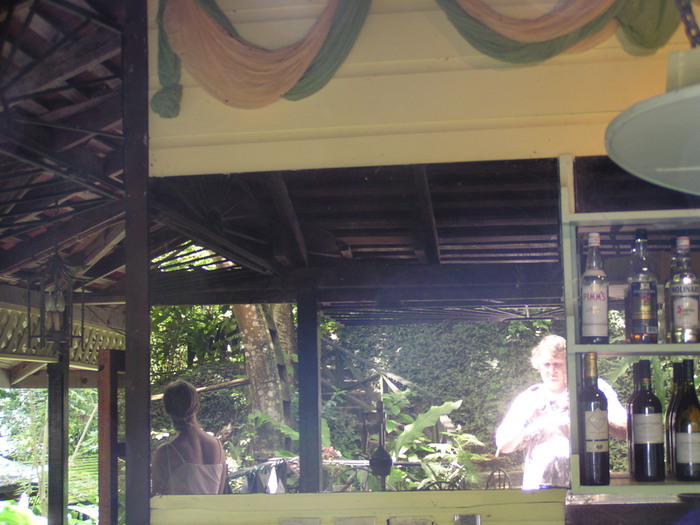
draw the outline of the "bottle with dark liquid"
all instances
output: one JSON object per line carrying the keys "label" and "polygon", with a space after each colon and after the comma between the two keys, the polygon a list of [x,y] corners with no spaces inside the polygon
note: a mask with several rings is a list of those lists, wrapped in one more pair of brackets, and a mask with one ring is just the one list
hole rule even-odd
{"label": "bottle with dark liquid", "polygon": [[680,362],[675,362],[672,364],[673,370],[671,393],[667,406],[665,414],[666,452],[666,457],[667,471],[670,475],[675,473],[675,418],[680,391],[682,386],[683,364]]}
{"label": "bottle with dark liquid", "polygon": [[657,288],[657,280],[652,270],[648,255],[647,240],[647,231],[639,228],[635,233],[636,238],[632,256],[630,273],[628,277],[625,292],[625,318],[626,338],[628,343],[657,343],[658,333]]}
{"label": "bottle with dark liquid", "polygon": [[677,238],[676,252],[673,259],[672,274],[665,286],[666,304],[666,328],[668,341],[672,343],[695,343],[699,341],[699,311],[700,287],[697,276],[692,270],[690,254],[690,244],[689,237],[683,236]]}
{"label": "bottle with dark liquid", "polygon": [[591,352],[583,354],[583,387],[578,397],[580,481],[581,485],[609,485],[610,478],[608,418],[607,414],[608,404],[606,397],[600,390],[597,384],[598,378],[596,354]]}
{"label": "bottle with dark liquid", "polygon": [[680,481],[700,481],[700,408],[694,384],[694,359],[683,359],[683,381],[675,416],[675,471],[676,479]]}
{"label": "bottle with dark liquid", "polygon": [[661,403],[652,391],[651,382],[651,369],[649,360],[640,360],[638,366],[638,372],[640,380],[640,389],[632,403],[631,410],[631,418],[633,442],[634,472],[634,480],[641,482],[656,482],[665,480],[663,414]]}
{"label": "bottle with dark liquid", "polygon": [[600,252],[600,234],[593,232],[588,234],[588,251],[585,269],[581,278],[581,344],[608,344],[608,281],[603,266],[603,262]]}
{"label": "bottle with dark liquid", "polygon": [[633,445],[634,439],[633,435],[632,414],[632,406],[640,390],[639,363],[637,362],[632,364],[633,370],[633,391],[626,404],[627,420],[627,439],[628,461],[628,466],[630,475],[634,475],[635,464],[634,459],[634,449]]}

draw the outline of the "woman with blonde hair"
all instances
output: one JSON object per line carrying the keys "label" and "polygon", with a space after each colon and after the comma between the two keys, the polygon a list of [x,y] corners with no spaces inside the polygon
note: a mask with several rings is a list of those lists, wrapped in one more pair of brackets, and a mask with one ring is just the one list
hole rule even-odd
{"label": "woman with blonde hair", "polygon": [[171,418],[178,435],[170,442],[159,446],[155,451],[152,467],[152,489],[154,494],[223,494],[226,481],[226,464],[223,449],[219,441],[201,429],[196,418],[200,406],[198,392],[189,382],[179,380],[168,384],[163,395],[163,406],[165,411]]}

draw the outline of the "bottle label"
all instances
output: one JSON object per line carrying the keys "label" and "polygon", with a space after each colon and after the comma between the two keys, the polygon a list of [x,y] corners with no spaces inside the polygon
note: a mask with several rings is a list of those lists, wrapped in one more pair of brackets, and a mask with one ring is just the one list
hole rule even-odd
{"label": "bottle label", "polygon": [[700,288],[699,284],[689,284],[679,283],[670,285],[671,296],[673,311],[673,329],[697,329],[699,324],[698,315]]}
{"label": "bottle label", "polygon": [[635,444],[651,444],[664,442],[664,436],[662,416],[659,412],[654,414],[633,414],[633,436]]}
{"label": "bottle label", "polygon": [[608,419],[607,411],[598,409],[591,411],[585,411],[584,418],[585,452],[609,452],[609,446]]}
{"label": "bottle label", "polygon": [[629,284],[629,293],[631,318],[631,334],[654,334],[658,333],[657,308],[657,287],[655,282],[636,281]]}
{"label": "bottle label", "polygon": [[581,294],[582,320],[582,337],[608,337],[608,286],[604,284],[594,282],[587,285],[582,286]]}
{"label": "bottle label", "polygon": [[676,463],[700,463],[700,432],[685,433],[683,432],[676,432]]}

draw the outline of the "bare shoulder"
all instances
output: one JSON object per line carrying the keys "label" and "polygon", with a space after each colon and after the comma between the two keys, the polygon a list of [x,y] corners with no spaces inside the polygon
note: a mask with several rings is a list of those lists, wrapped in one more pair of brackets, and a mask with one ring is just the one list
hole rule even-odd
{"label": "bare shoulder", "polygon": [[219,440],[215,437],[203,431],[201,435],[202,444],[202,448],[209,461],[207,462],[219,462],[219,461],[223,454],[222,446]]}

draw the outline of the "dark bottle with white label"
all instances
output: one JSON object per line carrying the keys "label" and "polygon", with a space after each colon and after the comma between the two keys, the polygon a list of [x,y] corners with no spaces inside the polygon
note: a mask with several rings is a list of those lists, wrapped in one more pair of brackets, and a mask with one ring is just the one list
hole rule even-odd
{"label": "dark bottle with white label", "polygon": [[626,339],[628,343],[657,343],[658,333],[657,288],[657,281],[649,260],[647,244],[647,231],[639,228],[635,233],[635,245],[632,253],[631,266],[625,290],[625,319]]}
{"label": "dark bottle with white label", "polygon": [[683,381],[676,410],[675,421],[675,471],[676,479],[680,481],[700,481],[700,408],[694,384],[694,359],[683,359]]}
{"label": "dark bottle with white label", "polygon": [[671,395],[666,409],[665,416],[666,450],[667,473],[674,474],[675,470],[675,419],[683,381],[683,366],[682,362],[674,362],[672,365],[673,369]]}
{"label": "dark bottle with white label", "polygon": [[641,482],[656,482],[665,480],[663,412],[661,402],[653,392],[651,385],[651,369],[649,360],[640,360],[638,366],[638,373],[640,381],[639,390],[631,405],[632,444],[634,463],[634,480]]}
{"label": "dark bottle with white label", "polygon": [[600,234],[592,231],[588,236],[588,250],[585,269],[581,277],[581,288],[580,293],[581,303],[581,344],[607,344],[609,339],[608,318],[608,281],[603,266],[603,261],[600,251]]}
{"label": "dark bottle with white label", "polygon": [[681,236],[676,239],[676,250],[673,258],[672,273],[665,285],[665,294],[666,328],[667,340],[672,343],[695,343],[699,341],[699,326],[700,322],[699,313],[700,285],[696,274],[692,269],[690,254],[690,241],[688,236]]}
{"label": "dark bottle with white label", "polygon": [[579,431],[579,451],[580,481],[581,485],[610,485],[610,472],[608,418],[607,414],[608,404],[607,399],[598,386],[597,357],[595,352],[583,354],[583,380],[582,389],[578,397]]}
{"label": "dark bottle with white label", "polygon": [[627,438],[628,460],[628,466],[630,475],[633,475],[635,467],[634,458],[632,414],[632,406],[636,397],[640,391],[639,362],[635,362],[632,366],[633,372],[633,391],[626,404],[627,420]]}

